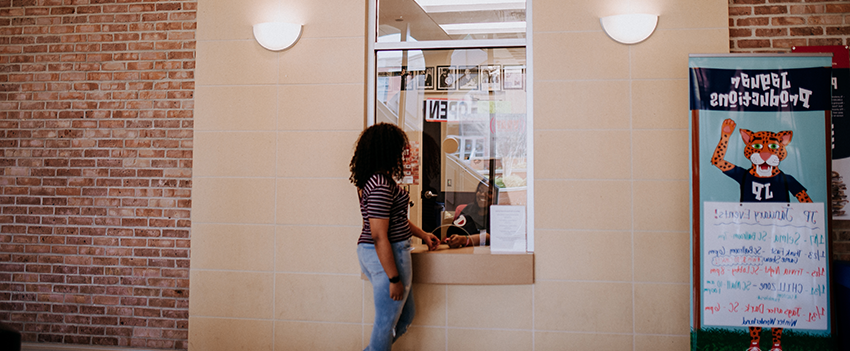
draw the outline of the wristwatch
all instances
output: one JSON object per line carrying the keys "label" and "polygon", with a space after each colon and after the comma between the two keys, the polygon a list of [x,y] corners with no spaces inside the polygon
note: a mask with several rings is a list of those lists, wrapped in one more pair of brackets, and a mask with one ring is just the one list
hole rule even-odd
{"label": "wristwatch", "polygon": [[397,276],[390,278],[389,277],[389,282],[392,283],[398,283],[400,281],[400,277],[398,274]]}

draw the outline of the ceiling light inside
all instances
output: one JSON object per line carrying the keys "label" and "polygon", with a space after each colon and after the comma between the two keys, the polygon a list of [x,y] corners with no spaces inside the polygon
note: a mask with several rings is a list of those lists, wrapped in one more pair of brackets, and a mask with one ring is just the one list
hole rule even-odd
{"label": "ceiling light inside", "polygon": [[482,11],[495,10],[524,10],[526,7],[526,1],[510,0],[414,0],[426,13],[447,12]]}
{"label": "ceiling light inside", "polygon": [[526,30],[526,22],[499,22],[477,23],[440,24],[440,27],[449,35],[480,34],[513,33],[524,33]]}

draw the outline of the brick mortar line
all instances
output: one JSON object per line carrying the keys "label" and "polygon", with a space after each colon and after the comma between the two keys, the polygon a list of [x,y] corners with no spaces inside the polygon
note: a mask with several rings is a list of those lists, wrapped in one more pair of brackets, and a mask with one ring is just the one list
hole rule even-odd
{"label": "brick mortar line", "polygon": [[[138,298],[142,297],[150,299],[163,300],[175,300],[180,301],[190,299],[187,297],[171,297],[131,295],[94,294],[74,293],[58,293],[52,292],[50,293],[29,293],[36,295],[82,295],[96,297],[119,297]],[[111,306],[118,306],[132,308],[144,308],[157,307],[159,306],[139,305],[124,305],[89,303],[77,303],[53,302],[49,305],[67,305],[92,307]],[[182,309],[175,307],[161,307],[162,311],[173,312],[183,311]],[[80,286],[100,285],[105,286],[117,286],[119,285],[90,284],[84,285],[80,284]],[[34,301],[20,301],[24,304],[38,302],[38,300]],[[55,313],[57,312],[41,311],[30,311],[33,313],[39,312],[46,313]],[[84,316],[87,314],[79,314],[78,315]],[[118,315],[107,315],[110,316],[120,316]],[[130,287],[126,285],[120,285],[123,286]]]}
{"label": "brick mortar line", "polygon": [[[174,117],[152,118],[141,118],[137,119],[127,118],[111,118],[107,117],[103,118],[82,117],[72,118],[57,118],[28,118],[0,119],[0,122],[11,121],[53,121],[57,120],[62,121],[73,121],[77,120],[94,121],[118,121],[122,120],[129,121],[189,120],[195,117]],[[134,109],[122,108],[100,109],[82,108],[65,108],[61,109],[44,109],[18,110],[19,111],[40,111],[51,112],[82,111],[92,111],[96,110],[103,111],[194,111],[194,109],[156,108],[132,108]],[[4,100],[0,102],[12,103],[19,102],[62,102],[66,101],[91,102],[113,102],[116,100],[88,100],[66,99],[64,100]],[[129,100],[119,100],[126,102],[149,101],[171,101],[194,102],[190,100],[151,99],[133,99]],[[77,129],[82,130],[101,129],[103,128],[71,128],[55,127],[58,129]],[[53,92],[74,91],[80,90],[48,90]],[[158,91],[154,89],[149,90],[121,90],[124,91]],[[15,92],[15,94],[27,94],[27,92]],[[166,128],[176,130],[182,128]],[[187,88],[185,91],[194,91]],[[105,128],[111,130],[117,128]],[[148,128],[138,128],[142,130]]]}
{"label": "brick mortar line", "polygon": [[[818,24],[816,25],[809,24],[793,25],[784,25],[780,26],[768,24],[769,25],[732,25],[728,28],[733,29],[746,29],[750,28],[757,29],[780,29],[803,28],[823,28],[834,27],[839,28],[850,27],[850,24],[834,25],[835,24],[823,25]],[[811,37],[807,35],[806,37]]]}
{"label": "brick mortar line", "polygon": [[[65,283],[43,282],[13,281],[9,283],[22,285],[52,286],[91,286],[140,288],[156,290],[186,290],[190,288],[177,286],[169,287],[158,287],[145,284],[103,283]],[[191,267],[163,267],[151,268],[147,266],[111,265],[89,264],[82,265],[72,264],[62,264],[56,263],[49,266],[93,267],[112,268],[134,268],[144,267],[144,269],[155,269],[181,271],[187,271]],[[24,291],[19,293],[22,295],[54,294],[88,295],[95,296],[119,296],[138,297],[144,295],[116,295],[104,293],[95,294],[80,292],[71,293],[65,292],[35,292]],[[131,276],[130,277],[138,278],[180,281],[188,281],[189,277],[149,276]],[[28,275],[66,275],[57,273],[36,273],[24,271],[22,272],[5,272],[8,274],[21,276]],[[102,277],[106,278],[111,277],[128,277],[124,275],[104,274],[82,274],[78,273],[74,276],[87,277]],[[181,299],[189,297],[167,296],[158,295],[160,296],[144,296],[155,298]],[[110,256],[103,256],[87,255],[87,257],[96,258],[107,258]],[[24,265],[49,265],[47,264],[28,263]],[[69,255],[66,256],[78,256],[80,255]],[[4,290],[14,292],[14,290]]]}
{"label": "brick mortar line", "polygon": [[[0,223],[0,226],[42,227],[48,226],[51,227],[69,227],[74,228],[82,226],[89,228],[119,228],[153,230],[167,228],[189,228],[187,227],[168,227],[146,226],[127,226],[105,225],[83,225],[61,224],[44,224],[22,223],[13,222],[11,223]],[[20,215],[30,217],[52,217],[75,218],[97,218],[120,219],[148,218],[157,219],[167,219],[180,220],[166,217],[149,217],[151,216],[138,217],[96,216],[70,215],[47,215],[43,216],[33,215]],[[87,236],[83,234],[58,234],[60,233],[44,234],[10,233],[0,232],[0,234],[19,235],[58,235],[81,236]],[[105,237],[116,237],[151,238],[148,236],[111,236],[104,234]],[[19,216],[10,213],[8,216]],[[184,220],[188,220],[188,218],[180,218]]]}
{"label": "brick mortar line", "polygon": [[[0,38],[6,38],[11,39],[8,45],[21,46],[56,45],[96,45],[122,43],[145,43],[168,42],[183,42],[192,43],[197,42],[195,38],[184,38],[144,39],[140,38],[135,40],[130,39],[118,40],[78,41],[64,42],[45,42],[23,43],[11,43],[12,38],[44,38],[101,35],[132,34],[195,33],[196,29],[187,29],[185,28],[156,30],[158,29],[120,30],[76,31],[76,27],[74,32],[50,33],[18,33],[0,34]],[[90,26],[101,25],[99,26],[120,25],[147,24],[159,24],[163,23],[172,24],[196,24],[196,22],[190,21],[158,21],[156,22],[111,22],[103,24],[87,24],[63,25],[67,27]],[[23,29],[40,28],[44,25],[9,25],[2,28],[13,29],[18,28]],[[0,20],[4,19],[0,16]]]}
{"label": "brick mortar line", "polygon": [[[40,19],[69,18],[92,17],[127,15],[186,14],[197,14],[197,9],[183,9],[132,11],[127,10],[110,12],[76,12],[77,8],[90,8],[108,6],[109,5],[58,5],[56,6],[40,6],[0,7],[0,10],[9,9],[6,15],[0,15],[0,18],[23,19],[35,18]],[[27,14],[26,10],[56,9],[57,8],[75,9],[74,13],[52,14]],[[197,20],[176,20],[172,21],[166,20],[147,21],[139,19],[139,21],[127,22],[94,22],[97,23],[148,23],[171,22],[194,22]],[[89,23],[85,22],[83,23],[62,23],[58,25],[84,25]],[[16,8],[25,9],[23,14],[13,13]],[[126,3],[128,7],[135,3]],[[137,2],[141,4],[152,2]],[[37,25],[26,25],[19,26],[35,26]]]}
{"label": "brick mortar line", "polygon": [[[66,292],[58,292],[52,291],[48,292],[5,290],[0,291],[10,291],[22,295],[74,295],[97,296],[117,296],[130,297],[160,300],[177,299],[177,300],[188,299],[190,297],[169,296],[157,295],[158,296],[141,295],[111,294],[106,292],[106,288],[140,288],[160,291],[163,290],[188,290],[188,287],[181,287],[177,286],[167,287],[153,287],[149,285],[129,284],[117,283],[113,284],[105,283],[39,283],[12,281],[11,284],[23,285],[24,289],[28,285],[51,286],[49,287],[64,286],[74,287],[91,286],[104,287],[104,293]],[[188,277],[149,277],[147,278],[174,281],[189,281]],[[75,276],[86,277],[124,277],[124,276],[97,274],[75,274]],[[8,272],[13,275],[20,274],[37,274],[58,275],[55,273],[39,273],[17,272]],[[94,265],[97,267],[122,267],[129,268],[133,266],[104,266]],[[107,304],[81,304],[74,302],[73,305],[94,305],[99,306]],[[80,265],[78,266],[92,267],[93,265]],[[185,268],[181,267],[180,270],[188,270],[188,267]],[[128,305],[131,306],[143,306],[141,305]],[[177,308],[169,308],[171,309],[180,310]],[[60,302],[52,302],[58,304]],[[21,301],[25,303],[28,301]]]}
{"label": "brick mortar line", "polygon": [[[163,287],[144,284],[108,283],[51,283],[41,282],[37,283],[13,280],[11,283],[21,285],[34,285],[55,287],[60,286],[76,287],[89,286],[119,288],[123,287],[130,288],[135,288],[148,289],[160,291],[165,290],[188,290],[188,287],[173,286]],[[154,296],[144,295],[133,295],[109,293],[63,292],[56,292],[51,290],[50,292],[22,292],[14,290],[1,290],[15,292],[21,295],[34,294],[34,295],[45,294],[79,295],[94,296],[122,296],[129,297],[161,299],[188,299],[188,297],[169,296],[159,295]],[[188,281],[189,277],[175,277],[162,276],[158,277],[147,277],[153,279],[173,281]],[[124,276],[101,274],[84,274],[78,273],[74,276],[85,277],[126,277]],[[35,273],[23,271],[25,272],[7,272],[13,275],[61,275],[57,273]],[[99,267],[132,268],[136,266],[122,266],[96,265],[90,264],[88,265],[71,265],[69,266],[89,267]],[[184,271],[189,270],[189,267],[167,267],[163,269],[179,270]],[[64,264],[54,264],[53,266],[68,266]],[[90,256],[93,257],[101,257],[99,256]]]}
{"label": "brick mortar line", "polygon": [[[59,60],[55,61],[29,62],[11,62],[3,63],[3,65],[38,65],[42,64],[46,65],[53,64],[78,64],[82,63],[89,64],[96,64],[106,62],[124,62],[128,63],[141,62],[195,62],[196,59],[140,59],[125,59],[98,61],[63,61]],[[104,53],[109,54],[143,53],[148,52],[163,52],[161,51],[150,51],[129,50],[125,51],[119,51],[105,52],[97,51],[93,52],[75,51],[51,51],[35,53],[6,53],[0,54],[0,57],[41,56],[84,54]],[[149,70],[134,70],[124,69],[126,70],[88,71],[72,71],[75,73],[100,72],[140,72]],[[194,69],[184,69],[172,69],[175,71],[194,71]],[[44,71],[22,71],[25,73],[36,73]],[[169,53],[180,52],[184,52],[183,50],[174,50]],[[60,73],[69,71],[48,71]],[[10,74],[16,72],[4,72],[4,74]],[[194,50],[186,50],[185,52],[194,52]],[[173,70],[171,69],[159,69],[162,70]]]}
{"label": "brick mortar line", "polygon": [[[190,267],[172,266],[152,266],[144,265],[136,266],[124,264],[112,265],[91,263],[87,264],[53,263],[23,262],[11,262],[6,265],[42,266],[59,267],[92,267],[133,268],[156,269],[186,270]],[[169,260],[182,263],[187,263],[190,259],[189,257],[153,256],[131,256],[139,259],[152,260]],[[118,258],[116,257],[128,258],[121,256],[109,256],[93,254],[54,254],[48,255],[52,258],[78,257],[82,255],[86,257],[103,259],[104,258]],[[66,273],[21,271],[19,272],[6,272],[9,273],[26,274],[49,275],[65,274]],[[165,289],[180,289],[180,287],[169,287],[151,286],[146,284],[141,285],[135,284],[130,284],[129,286],[144,287],[160,290]],[[96,245],[92,244],[92,248],[148,248],[150,247],[128,246],[118,246]],[[150,278],[168,280],[188,280],[188,277],[156,276]],[[75,273],[74,276],[92,276],[99,277],[103,276],[122,277],[117,275],[103,274]],[[123,284],[85,283],[85,285],[116,285],[128,286]],[[27,256],[32,254],[10,252],[10,256]],[[190,248],[175,247],[166,249],[188,251]],[[54,283],[64,285],[81,285],[83,284],[65,283]]]}
{"label": "brick mortar line", "polygon": [[[68,150],[178,150],[183,149],[192,151],[192,147],[157,148],[153,147],[46,147],[42,146],[24,147],[19,146],[11,148],[0,148],[0,150],[6,149],[11,150],[29,149]],[[191,137],[181,138],[176,137],[166,138],[158,138],[106,137],[102,138],[92,137],[66,138],[55,137],[53,138],[46,137],[42,138],[3,138],[6,140],[72,140],[76,139],[91,140],[137,139],[152,140],[179,140],[177,141],[191,140]],[[6,156],[1,159],[38,159],[42,158],[61,159],[114,160],[118,161],[129,158],[135,158],[156,159],[151,157],[100,157],[96,156],[88,157],[31,156]],[[39,130],[51,129],[62,130],[77,130],[104,129],[102,128],[74,128],[52,127],[50,128],[40,128]],[[55,168],[68,169],[69,167],[44,166],[39,168]],[[174,160],[179,158],[161,157],[158,159],[169,160]],[[86,169],[95,167],[71,167],[69,168],[77,168]],[[31,130],[28,128],[17,128],[14,130]],[[171,128],[171,130],[183,130],[179,128]],[[184,159],[192,159],[190,156]],[[187,167],[176,167],[179,168],[189,168]],[[148,130],[143,128],[138,130]],[[110,129],[118,129],[116,128],[107,128]],[[135,166],[130,169],[135,169]]]}
{"label": "brick mortar line", "polygon": [[[59,292],[36,292],[30,293],[11,290],[5,290],[17,295],[43,295],[55,295],[86,296],[102,298],[112,298],[119,297],[136,299],[155,300],[154,303],[161,300],[172,300],[176,302],[183,302],[189,300],[191,297],[180,297],[159,295],[155,296],[139,295],[131,295],[100,293],[97,294],[74,292],[63,293]],[[51,305],[66,305],[96,307],[103,306],[108,306],[138,308],[160,308],[166,312],[178,312],[183,310],[177,307],[163,307],[155,305],[150,305],[150,301],[145,301],[145,305],[134,304],[130,303],[124,304],[96,303],[84,304],[76,302],[55,302],[41,301],[39,302],[47,302]],[[59,285],[73,287],[90,287],[94,286],[107,288],[112,287],[141,288],[149,288],[145,285],[126,285],[118,283],[114,284],[93,283],[87,284],[56,284]],[[174,287],[159,288],[154,290],[187,290],[190,288]],[[8,301],[19,301],[24,304],[28,303],[36,303],[40,301],[7,300]],[[91,277],[98,277],[98,275],[85,275]],[[179,280],[177,277],[170,280]],[[19,298],[24,296],[15,296]]]}
{"label": "brick mortar line", "polygon": [[728,28],[733,29],[760,28],[761,29],[777,29],[796,28],[815,27],[819,28],[836,27],[850,27],[850,24],[834,25],[836,24],[822,25],[818,24],[814,25],[810,24],[792,25],[784,25],[780,26],[767,24],[769,25],[732,25]]}
{"label": "brick mortar line", "polygon": [[[2,223],[0,226],[16,226],[29,228],[30,227],[43,227],[76,228],[80,227],[91,228],[116,228],[133,229],[156,230],[170,230],[170,228],[174,228],[174,230],[185,230],[191,227],[163,227],[139,226],[103,225],[94,224],[90,225],[75,225],[65,224],[61,225],[39,224],[17,223]],[[0,232],[0,235],[23,236],[52,236],[61,235],[75,237],[84,237],[89,236],[93,238],[107,237],[112,238],[152,238],[175,239],[182,239],[189,240],[189,237],[167,237],[159,236],[155,237],[147,236],[124,236],[104,234],[99,236],[88,234],[68,234],[52,233],[48,234],[42,233],[32,234],[26,233]],[[91,218],[147,218],[162,219],[155,217],[123,217],[101,216],[91,216]],[[85,216],[61,216],[64,217],[89,218]],[[18,243],[21,244],[36,245],[36,243]],[[40,245],[55,245],[49,244],[37,243]],[[54,244],[59,245],[67,246],[70,244]],[[154,247],[146,246],[145,247],[153,248]]]}
{"label": "brick mortar line", "polygon": [[[125,187],[121,186],[101,186],[93,185],[89,186],[69,185],[32,185],[24,184],[20,185],[14,184],[10,184],[0,186],[6,188],[14,187],[19,188],[34,188],[57,189],[73,188],[88,189],[158,189],[191,188],[180,186],[129,186]],[[46,176],[22,175],[0,175],[0,178],[19,178],[23,177],[30,178],[46,178],[50,179],[59,178],[63,179],[70,178],[112,179],[140,179],[163,180],[191,180],[191,177],[160,177],[148,178],[141,176],[136,176],[130,177],[124,176],[106,177],[96,176],[91,177],[83,176]],[[102,197],[104,196],[88,195],[84,196],[72,195],[52,195],[18,194],[0,194],[0,196],[19,197],[23,196],[30,197],[60,197],[75,198]],[[124,198],[139,198],[144,197],[159,198],[162,196],[135,196],[131,195],[119,196],[110,195],[109,197]],[[37,168],[42,169],[45,167],[33,167],[11,166],[15,168]],[[175,168],[157,168],[160,169],[192,169],[189,167]],[[82,170],[93,169],[101,169],[101,167],[92,167],[88,168],[81,168]],[[118,169],[128,169],[125,167]],[[70,169],[68,168],[58,168],[61,169]]]}
{"label": "brick mortar line", "polygon": [[[41,227],[69,227],[74,228],[78,227],[95,228],[117,228],[136,229],[153,230],[167,228],[190,228],[188,227],[178,227],[134,226],[93,224],[89,225],[55,224],[44,224],[22,223],[11,222],[13,223],[0,223],[1,226]],[[56,217],[79,218],[94,218],[117,219],[124,219],[147,218],[158,219],[189,220],[188,218],[182,218],[178,219],[163,217],[154,217],[146,216],[142,217],[130,216],[121,217],[115,216],[94,216],[72,215],[48,215],[44,216],[32,215],[20,215],[30,217]],[[0,232],[0,234],[17,235],[58,235],[81,236],[88,236],[83,234],[60,234],[56,233],[48,234],[44,234],[12,233]],[[151,238],[148,236],[111,236],[105,233],[102,237]],[[14,214],[10,214],[7,216],[19,216]],[[100,208],[98,207],[85,207],[88,208]],[[186,207],[185,211],[190,210]],[[96,238],[101,236],[92,236]],[[173,237],[177,239],[182,237]]]}
{"label": "brick mortar line", "polygon": [[[163,307],[157,304],[169,301],[182,302],[190,300],[190,296],[176,296],[164,295],[171,292],[178,294],[188,291],[189,287],[177,286],[152,288],[148,285],[129,285],[121,282],[115,283],[91,282],[93,283],[72,283],[38,284],[40,288],[50,288],[51,292],[22,292],[14,290],[4,290],[12,293],[18,298],[25,298],[27,294],[33,297],[55,295],[87,297],[96,298],[113,298],[118,297],[122,298],[133,299],[133,301],[126,301],[115,304],[108,302],[103,302],[84,304],[78,302],[52,301],[41,301],[59,305],[90,306],[120,306],[144,308],[162,308],[166,311],[183,311],[177,307]],[[125,288],[133,290],[140,289],[155,290],[156,296],[127,294],[105,291]],[[72,292],[54,292],[54,288],[65,288],[103,288],[104,293]],[[188,278],[166,278],[156,278],[162,280],[174,281],[175,285],[184,283]],[[110,276],[88,274],[77,276],[94,278]],[[31,283],[12,281],[13,284],[21,285],[26,289]],[[13,273],[13,280],[17,276],[25,275],[22,273]],[[142,299],[146,300],[144,305],[139,304]],[[23,300],[6,300],[15,301],[28,302]],[[35,299],[32,303],[40,301]],[[188,271],[188,268],[182,269]]]}
{"label": "brick mortar line", "polygon": [[[139,305],[101,304],[93,303],[63,302],[57,302],[43,301],[45,302],[49,302],[50,305],[67,305],[91,307],[104,307],[102,306],[112,307],[143,308],[158,307],[156,306]],[[88,294],[76,293],[52,293],[41,292],[39,293],[23,293],[19,295],[66,295],[77,296],[81,295],[95,297],[113,297],[122,296],[128,298],[137,298],[142,299],[137,296],[129,295]],[[189,299],[189,297],[168,297],[164,298],[160,297],[146,297],[146,299],[161,300],[175,300],[175,302],[182,302]],[[168,312],[179,312],[183,309],[175,307],[161,307],[162,310]],[[21,301],[22,304],[31,304],[39,301]],[[48,313],[56,313],[58,312],[44,311],[29,311],[33,313],[37,312]],[[108,316],[123,316],[116,314],[111,315],[105,315]],[[106,286],[118,286],[116,285],[103,285]],[[77,313],[77,315],[84,315],[86,314],[81,314]]]}
{"label": "brick mortar line", "polygon": [[[23,264],[48,265],[52,266],[57,265],[64,267],[88,267],[92,266],[103,267],[123,267],[161,269],[186,269],[190,267],[172,266],[150,266],[149,262],[142,265],[129,265],[120,263],[121,258],[133,259],[132,258],[151,260],[170,260],[174,263],[190,263],[191,256],[127,256],[92,253],[64,253],[24,252],[8,251],[3,253],[15,256],[45,256],[51,258],[75,258],[81,256],[93,258],[119,258],[119,265],[99,264],[89,264],[22,262],[9,262],[5,264]],[[178,246],[162,247],[149,244],[142,246],[106,244],[96,244],[94,239],[90,244],[52,244],[11,242],[2,244],[6,246],[19,246],[23,247],[30,246],[65,247],[110,249],[123,249],[134,250],[139,249],[182,252],[191,253],[191,247]],[[191,241],[190,237],[165,237],[159,236],[157,240]],[[11,234],[10,237],[29,236],[56,236],[60,234]],[[95,239],[100,237],[73,234],[75,235],[62,235],[69,238],[90,238]],[[122,238],[129,239],[142,240],[149,237],[138,237],[128,236]],[[57,274],[55,273],[35,272],[31,274]],[[116,237],[104,236],[102,238],[116,239]],[[180,277],[165,277],[159,278],[180,278]],[[20,273],[30,273],[25,271]]]}
{"label": "brick mortar line", "polygon": [[[123,267],[132,268],[145,267],[146,269],[154,267],[149,266],[111,265],[87,264],[49,263],[26,262],[20,262],[19,264],[27,266],[36,265],[36,266],[47,265],[51,267]],[[56,283],[54,284],[67,285],[117,285],[143,287],[161,290],[162,289],[174,289],[179,287],[165,287],[131,284],[133,285],[92,283],[79,284],[71,283]],[[76,257],[83,255],[87,257],[98,258],[123,257],[124,256],[109,256],[90,254],[52,254],[51,257]],[[132,256],[141,259],[153,259],[170,258],[174,260],[185,261],[189,261],[190,257],[150,256]],[[118,246],[96,245],[92,244],[91,247],[104,248],[151,248],[146,246]],[[45,272],[36,272],[22,271],[20,272],[7,272],[10,273],[33,274],[40,274],[55,275],[61,273]],[[111,276],[120,277],[114,275],[74,273],[75,276]],[[152,277],[156,279],[181,280],[189,278],[160,276],[161,277]],[[190,267],[162,267],[158,266],[154,268],[184,270]],[[189,248],[181,248],[167,248],[175,250],[189,250]],[[9,265],[17,264],[15,262],[10,262]],[[26,256],[26,254],[18,254],[22,256]],[[72,245],[60,245],[63,246],[74,246]],[[14,256],[16,254],[10,253]]]}

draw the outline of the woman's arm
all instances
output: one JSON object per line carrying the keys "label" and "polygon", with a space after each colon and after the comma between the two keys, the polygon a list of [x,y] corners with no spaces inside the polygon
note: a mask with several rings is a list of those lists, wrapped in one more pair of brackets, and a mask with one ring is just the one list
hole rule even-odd
{"label": "woman's arm", "polygon": [[410,229],[413,235],[423,240],[423,241],[428,247],[430,251],[436,250],[439,246],[440,243],[438,238],[434,235],[430,233],[426,232],[417,226],[409,220]]}
{"label": "woman's arm", "polygon": [[[388,238],[389,218],[369,218],[371,233],[374,243],[377,255],[385,272],[389,278],[399,277],[399,273],[395,262],[393,250]],[[389,284],[390,297],[394,300],[398,301],[402,299],[404,291],[403,283],[399,280],[398,282]]]}

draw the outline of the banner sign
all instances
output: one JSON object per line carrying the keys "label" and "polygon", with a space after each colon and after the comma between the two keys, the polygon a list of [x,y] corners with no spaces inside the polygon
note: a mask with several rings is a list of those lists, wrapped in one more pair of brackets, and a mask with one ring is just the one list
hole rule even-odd
{"label": "banner sign", "polygon": [[[735,349],[759,348],[763,329],[766,336],[761,349],[766,350],[776,347],[771,337],[787,329],[827,337],[830,332],[829,258],[830,144],[831,76],[830,57],[826,55],[732,55],[691,55],[689,62],[692,153],[691,158],[692,288],[692,342],[695,350],[718,346],[718,341],[710,338],[718,330],[723,330],[720,341]],[[712,340],[708,345],[700,340]]]}
{"label": "banner sign", "polygon": [[[824,89],[816,79],[829,74],[830,68],[775,70],[741,70],[694,68],[691,73],[699,83],[692,91],[692,110],[745,111],[788,111],[827,110],[831,107],[830,100],[821,98],[812,98],[815,89]],[[819,94],[830,95],[828,86],[825,92],[820,90]],[[814,71],[824,71],[814,75]]]}

